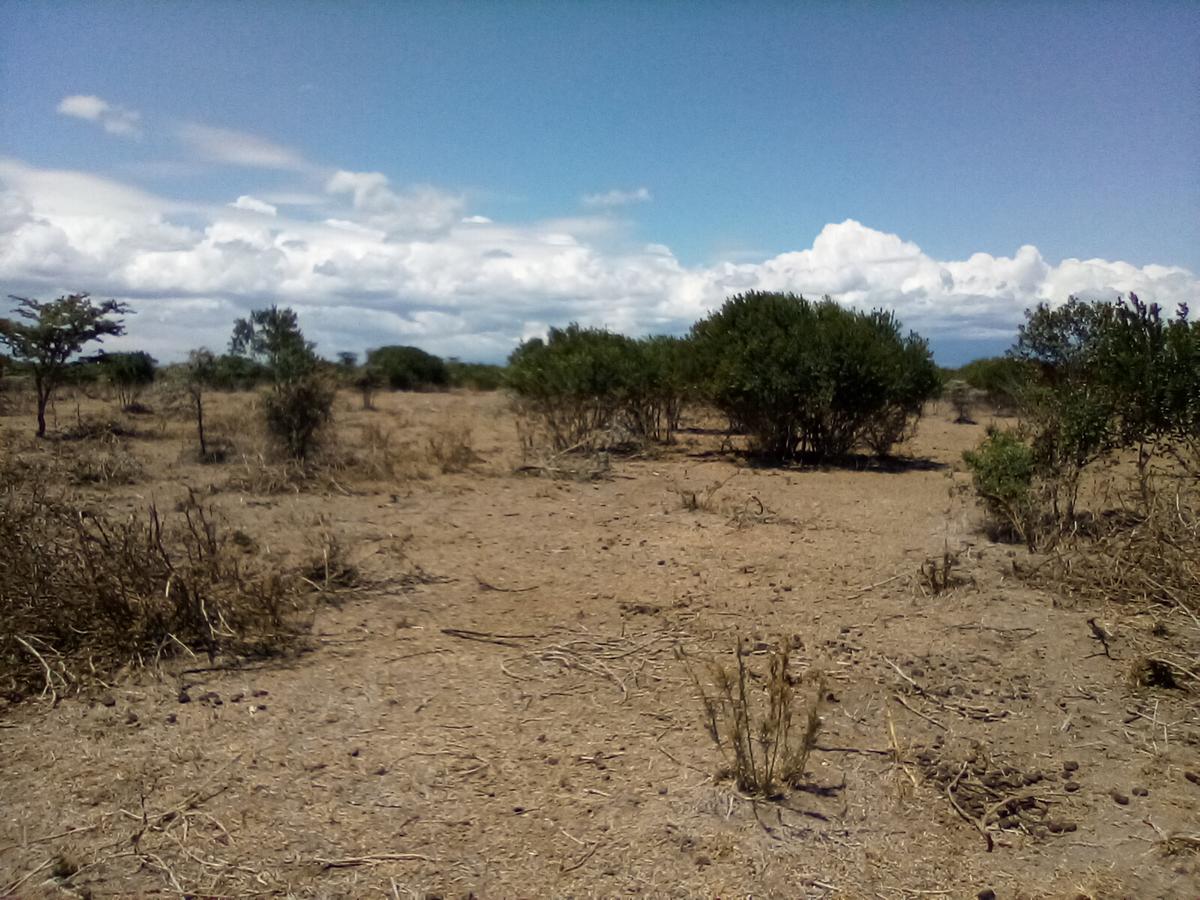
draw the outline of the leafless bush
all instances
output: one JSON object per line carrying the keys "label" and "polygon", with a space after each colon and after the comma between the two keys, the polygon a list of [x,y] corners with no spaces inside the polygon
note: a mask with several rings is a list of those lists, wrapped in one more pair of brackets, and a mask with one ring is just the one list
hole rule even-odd
{"label": "leafless bush", "polygon": [[738,640],[736,670],[716,663],[711,668],[712,693],[696,678],[703,708],[705,729],[727,759],[729,773],[741,791],[769,798],[777,797],[784,786],[795,787],[802,783],[808,759],[821,728],[820,705],[824,692],[822,679],[818,676],[812,679],[815,690],[807,705],[798,700],[796,688],[799,681],[790,672],[790,653],[788,647],[777,647],[766,651],[767,671],[764,676],[750,671],[747,660],[750,654],[743,641]]}
{"label": "leafless bush", "polygon": [[0,677],[14,690],[41,689],[50,696],[75,689],[91,678],[127,665],[142,665],[179,651],[215,654],[268,654],[287,648],[306,630],[299,600],[306,589],[300,577],[248,548],[232,545],[215,514],[190,492],[173,519],[162,516],[155,506],[120,519],[84,507],[69,497],[49,493],[43,484],[9,478],[0,497],[0,600]]}

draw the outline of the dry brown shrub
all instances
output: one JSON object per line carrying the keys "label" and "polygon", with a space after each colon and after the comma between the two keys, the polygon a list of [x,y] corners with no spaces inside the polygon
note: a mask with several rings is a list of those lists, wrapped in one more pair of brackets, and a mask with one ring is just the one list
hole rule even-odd
{"label": "dry brown shrub", "polygon": [[123,518],[111,517],[9,469],[0,475],[0,590],[0,677],[10,691],[40,690],[51,696],[77,689],[93,678],[128,665],[143,665],[180,651],[216,654],[270,654],[286,648],[307,630],[300,600],[307,588],[297,574],[283,569],[274,560],[231,543],[217,516],[190,491],[174,518],[161,515],[155,505]]}
{"label": "dry brown shrub", "polygon": [[1185,471],[1130,485],[1123,491],[1124,508],[1094,518],[1089,527],[1061,537],[1044,564],[1028,572],[1028,578],[1077,602],[1114,604],[1132,612],[1146,612],[1158,622],[1150,634],[1160,640],[1158,649],[1148,655],[1159,657],[1192,682],[1200,682],[1195,660],[1200,646],[1200,481]]}
{"label": "dry brown shrub", "polygon": [[736,669],[715,663],[711,668],[712,692],[694,676],[703,707],[705,728],[728,762],[727,772],[741,791],[768,798],[778,797],[784,786],[796,787],[802,784],[808,759],[821,728],[820,707],[824,693],[823,679],[818,675],[808,677],[815,689],[807,704],[798,698],[796,686],[801,681],[790,672],[790,652],[787,646],[773,647],[766,650],[767,672],[751,673],[747,661],[751,653],[740,639],[736,651]]}
{"label": "dry brown shrub", "polygon": [[464,472],[482,460],[473,447],[471,429],[467,426],[445,423],[435,427],[427,439],[427,458],[445,474]]}

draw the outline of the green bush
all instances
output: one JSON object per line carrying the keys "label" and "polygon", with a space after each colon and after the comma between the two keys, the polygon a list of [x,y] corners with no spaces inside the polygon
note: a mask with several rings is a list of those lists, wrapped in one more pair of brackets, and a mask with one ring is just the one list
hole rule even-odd
{"label": "green bush", "polygon": [[107,380],[117,391],[119,403],[125,410],[133,406],[140,391],[154,382],[156,371],[156,360],[144,351],[122,353],[102,353],[97,360]]}
{"label": "green bush", "polygon": [[450,383],[450,376],[446,365],[441,359],[415,347],[407,346],[384,346],[367,352],[367,365],[379,373],[387,386],[394,390],[424,390],[446,388]]}
{"label": "green bush", "polygon": [[505,367],[497,365],[478,363],[467,363],[451,358],[445,362],[448,376],[448,382],[451,387],[468,389],[478,391],[496,391],[504,385]]}
{"label": "green bush", "polygon": [[546,340],[536,338],[523,342],[509,357],[506,382],[521,403],[523,412],[537,419],[545,428],[552,446],[558,452],[592,443],[599,435],[615,426],[632,384],[638,377],[639,362],[636,355],[636,341],[601,329],[583,327],[573,323],[564,329],[552,328]]}
{"label": "green bush", "polygon": [[262,407],[268,432],[285,454],[290,458],[301,461],[309,458],[318,445],[322,429],[332,420],[332,408],[335,392],[328,380],[315,374],[277,384],[262,398]]}
{"label": "green bush", "polygon": [[1027,542],[1032,542],[1035,511],[1034,482],[1037,468],[1034,450],[1015,430],[991,427],[984,441],[975,450],[964,452],[963,458],[971,474],[976,492],[982,499],[990,519],[989,525],[994,533],[1018,536]]}
{"label": "green bush", "polygon": [[949,377],[960,381],[982,393],[987,403],[1000,413],[1012,414],[1019,408],[1023,392],[1030,383],[1033,373],[1028,363],[1011,357],[992,357],[973,361],[950,373]]}
{"label": "green bush", "polygon": [[801,457],[823,460],[842,457],[865,443],[879,454],[888,453],[920,414],[923,404],[940,393],[941,377],[924,340],[912,333],[902,337],[899,322],[889,312],[864,313],[844,308],[827,298],[816,304],[794,294],[750,292],[732,297],[716,312],[692,327],[692,340],[706,398],[748,431],[757,451],[778,461]]}

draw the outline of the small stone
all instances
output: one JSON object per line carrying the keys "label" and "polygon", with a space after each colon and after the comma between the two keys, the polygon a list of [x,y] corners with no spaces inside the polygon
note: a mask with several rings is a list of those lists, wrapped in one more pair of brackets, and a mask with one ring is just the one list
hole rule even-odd
{"label": "small stone", "polygon": [[1073,793],[1079,790],[1081,786],[1078,782],[1073,781],[1069,781],[1064,784],[1064,790],[1070,793]]}
{"label": "small stone", "polygon": [[1148,796],[1149,792],[1145,787],[1138,785],[1140,786],[1134,786],[1131,791],[1132,794],[1139,797],[1144,797]]}
{"label": "small stone", "polygon": [[106,707],[112,707],[116,705],[116,699],[110,694],[106,694],[100,698],[100,703]]}
{"label": "small stone", "polygon": [[1080,764],[1076,761],[1071,760],[1063,762],[1063,770],[1068,773],[1075,772],[1080,768]]}
{"label": "small stone", "polygon": [[138,723],[139,719],[138,715],[132,711],[128,711],[125,717],[125,725],[134,725]]}
{"label": "small stone", "polygon": [[668,794],[668,788],[665,786],[661,786],[658,790],[659,794],[664,796]]}
{"label": "small stone", "polygon": [[236,703],[241,702],[245,695],[241,691],[231,697],[231,702]]}
{"label": "small stone", "polygon": [[269,695],[269,691],[261,689],[257,689],[252,692],[252,696],[257,698],[261,697],[265,697]]}
{"label": "small stone", "polygon": [[1200,786],[1200,774],[1190,771],[1184,772],[1184,777],[1190,782],[1199,786]]}
{"label": "small stone", "polygon": [[1110,795],[1114,801],[1119,805],[1128,805],[1131,799],[1126,795],[1116,790],[1112,790]]}
{"label": "small stone", "polygon": [[701,855],[696,857],[695,862],[698,867],[703,867],[710,866],[712,862],[711,858],[706,855]]}
{"label": "small stone", "polygon": [[267,706],[266,704],[258,704],[256,708],[259,711],[266,711],[268,707]]}
{"label": "small stone", "polygon": [[178,703],[183,704],[190,703],[192,698],[186,689],[180,689],[178,696]]}
{"label": "small stone", "polygon": [[996,900],[996,895],[993,889],[987,888],[977,892],[977,900]]}
{"label": "small stone", "polygon": [[373,773],[374,775],[381,776],[385,775],[387,772],[387,768],[383,766],[379,766]]}
{"label": "small stone", "polygon": [[172,713],[167,715],[165,720],[167,724],[174,724],[177,722],[177,718],[176,714]]}

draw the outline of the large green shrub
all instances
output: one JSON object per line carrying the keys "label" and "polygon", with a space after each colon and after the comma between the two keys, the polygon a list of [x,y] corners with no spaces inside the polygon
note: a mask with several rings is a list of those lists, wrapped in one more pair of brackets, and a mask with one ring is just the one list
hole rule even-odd
{"label": "large green shrub", "polygon": [[1023,393],[1029,384],[1033,373],[1029,364],[1013,357],[1002,356],[979,359],[968,363],[953,372],[951,377],[982,393],[985,401],[1000,413],[1013,414],[1019,407]]}
{"label": "large green shrub", "polygon": [[388,386],[394,390],[424,390],[446,388],[450,382],[449,372],[443,360],[418,348],[409,346],[384,346],[367,352],[367,366],[378,372]]}
{"label": "large green shrub", "polygon": [[563,329],[551,328],[546,339],[534,338],[524,342],[512,353],[508,361],[507,384],[520,401],[524,412],[541,422],[554,449],[560,451],[590,443],[599,435],[613,427],[636,379],[639,366],[633,339],[601,329],[583,327],[573,323]]}
{"label": "large green shrub", "polygon": [[706,397],[749,433],[757,450],[771,458],[783,460],[802,456],[821,460],[843,456],[866,443],[877,453],[888,453],[918,416],[924,403],[940,391],[940,374],[923,339],[913,333],[902,337],[899,323],[890,312],[864,313],[844,308],[828,299],[815,303],[794,294],[753,292],[733,296],[716,312],[692,327],[692,339]]}

